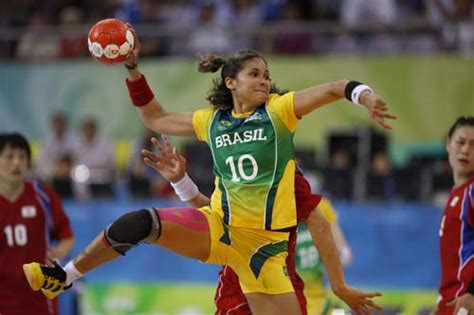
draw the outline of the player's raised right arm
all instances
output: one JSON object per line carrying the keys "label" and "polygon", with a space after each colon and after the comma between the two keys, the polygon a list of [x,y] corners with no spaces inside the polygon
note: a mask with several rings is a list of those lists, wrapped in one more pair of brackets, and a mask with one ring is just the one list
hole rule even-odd
{"label": "player's raised right arm", "polygon": [[129,74],[127,80],[127,85],[132,102],[138,110],[144,125],[158,133],[185,136],[194,136],[195,134],[192,122],[193,114],[192,112],[167,112],[155,97],[142,73],[141,73],[135,63],[135,68],[128,70]]}
{"label": "player's raised right arm", "polygon": [[195,136],[192,120],[193,118],[193,112],[170,112],[166,111],[155,97],[148,84],[144,76],[138,68],[138,58],[141,46],[135,30],[130,24],[127,24],[134,37],[134,48],[128,57],[125,65],[128,70],[127,85],[132,102],[138,108],[143,123],[149,128],[159,133],[184,136]]}

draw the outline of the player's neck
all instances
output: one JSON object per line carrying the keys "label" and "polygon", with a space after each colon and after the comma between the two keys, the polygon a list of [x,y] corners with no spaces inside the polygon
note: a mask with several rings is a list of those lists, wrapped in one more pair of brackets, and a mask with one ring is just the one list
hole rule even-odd
{"label": "player's neck", "polygon": [[455,173],[454,178],[454,188],[460,187],[461,186],[470,181],[474,179],[474,174],[469,175],[471,176],[466,176],[456,175]]}
{"label": "player's neck", "polygon": [[259,106],[257,106],[246,101],[233,96],[233,112],[237,114],[241,114],[250,113],[256,110]]}
{"label": "player's neck", "polygon": [[13,184],[11,183],[0,182],[0,195],[11,202],[15,201],[20,197],[24,190],[24,182],[17,183]]}

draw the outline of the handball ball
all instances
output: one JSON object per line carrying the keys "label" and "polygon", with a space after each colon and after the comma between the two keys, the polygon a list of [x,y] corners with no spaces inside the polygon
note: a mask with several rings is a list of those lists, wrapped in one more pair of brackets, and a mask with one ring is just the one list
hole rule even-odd
{"label": "handball ball", "polygon": [[129,53],[133,50],[134,44],[134,38],[132,33],[124,22],[117,19],[110,18],[99,21],[92,27],[88,35],[88,47],[91,54],[95,59],[102,63],[109,64],[114,64],[122,62],[126,60]]}

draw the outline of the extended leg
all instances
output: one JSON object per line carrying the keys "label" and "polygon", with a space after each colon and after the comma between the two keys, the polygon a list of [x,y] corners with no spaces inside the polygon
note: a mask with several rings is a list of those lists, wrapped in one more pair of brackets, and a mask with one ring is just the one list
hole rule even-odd
{"label": "extended leg", "polygon": [[151,208],[131,212],[122,216],[111,224],[88,245],[73,261],[76,268],[83,274],[122,255],[140,243],[153,243],[161,234],[160,220],[155,209]]}
{"label": "extended leg", "polygon": [[[194,209],[172,209],[143,209],[125,214],[110,225],[91,242],[72,262],[77,271],[84,274],[122,255],[140,243],[151,243],[162,246],[181,255],[195,259],[204,260],[209,256],[210,248],[210,241],[209,228],[206,217],[199,211]],[[33,290],[42,290],[49,298],[53,298],[67,288],[68,283],[65,272],[59,265],[51,267],[36,263],[24,264],[25,274]]]}
{"label": "extended leg", "polygon": [[169,208],[165,209],[144,209],[126,214],[114,222],[100,235],[79,255],[73,261],[77,269],[82,273],[86,273],[94,268],[122,255],[140,243],[150,243],[164,247],[181,255],[203,261],[209,256],[210,246],[210,240],[209,229],[206,217],[199,210],[187,208]]}

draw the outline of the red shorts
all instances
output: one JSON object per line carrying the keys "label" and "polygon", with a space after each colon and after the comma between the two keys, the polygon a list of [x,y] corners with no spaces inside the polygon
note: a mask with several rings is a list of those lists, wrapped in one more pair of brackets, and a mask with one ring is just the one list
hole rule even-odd
{"label": "red shorts", "polygon": [[[219,273],[219,282],[214,299],[217,309],[214,315],[251,315],[251,311],[244,295],[241,290],[238,277],[230,267],[224,266]],[[321,195],[312,194],[310,185],[304,177],[301,171],[297,168],[295,176],[295,191],[297,214],[298,220],[305,220],[309,215],[313,209],[315,209],[321,199]],[[294,260],[296,239],[296,227],[291,229],[287,261],[288,272],[302,310],[303,315],[307,315],[306,306],[306,300],[303,293],[304,284],[302,280],[296,273]]]}

